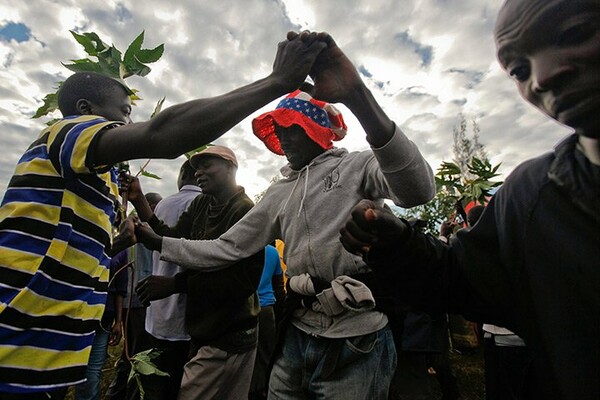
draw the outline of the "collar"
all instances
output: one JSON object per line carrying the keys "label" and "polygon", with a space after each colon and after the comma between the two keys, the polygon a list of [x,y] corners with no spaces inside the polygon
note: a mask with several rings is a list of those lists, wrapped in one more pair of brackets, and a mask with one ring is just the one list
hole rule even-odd
{"label": "collar", "polygon": [[549,179],[557,185],[562,191],[567,193],[574,204],[598,223],[600,223],[600,215],[597,210],[600,210],[600,167],[592,164],[589,160],[578,147],[578,135],[575,134],[568,137],[557,145],[555,149],[555,157],[549,169],[548,174]]}

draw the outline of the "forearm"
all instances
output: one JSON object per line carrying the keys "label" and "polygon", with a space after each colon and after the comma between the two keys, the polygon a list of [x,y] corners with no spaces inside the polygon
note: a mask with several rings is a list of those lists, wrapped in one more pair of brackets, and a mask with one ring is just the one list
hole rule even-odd
{"label": "forearm", "polygon": [[154,232],[161,236],[172,237],[176,237],[176,238],[184,236],[179,231],[176,227],[171,227],[158,218],[155,214],[152,214],[148,221],[150,226]]}
{"label": "forearm", "polygon": [[108,252],[107,252],[110,257],[113,257],[120,252],[125,249],[131,246],[135,243],[132,236],[128,234],[120,234],[113,238],[113,242]]}
{"label": "forearm", "polygon": [[361,124],[367,135],[367,140],[372,147],[380,147],[385,145],[391,138],[395,130],[395,126],[393,122],[386,114],[377,102],[368,88],[362,82],[355,87],[344,103],[356,117]]}
{"label": "forearm", "polygon": [[111,165],[119,161],[143,158],[175,158],[185,152],[190,151],[213,141],[229,130],[252,112],[286,93],[285,86],[276,78],[270,76],[217,97],[193,100],[167,108],[148,121],[111,129],[100,137],[94,157],[95,165]]}
{"label": "forearm", "polygon": [[154,214],[147,200],[142,193],[136,201],[131,201],[135,209],[140,220],[144,222],[148,222]]}
{"label": "forearm", "polygon": [[190,240],[176,239],[165,237],[162,244],[161,259],[172,262],[189,269],[208,271],[218,270],[231,265],[238,261],[264,250],[265,245],[271,242],[276,237],[276,218],[269,211],[268,201],[263,200],[249,211],[245,216],[226,232],[217,239],[213,240]]}
{"label": "forearm", "polygon": [[116,295],[115,298],[114,307],[115,305],[115,323],[118,324],[122,323],[122,316],[124,297],[121,295]]}

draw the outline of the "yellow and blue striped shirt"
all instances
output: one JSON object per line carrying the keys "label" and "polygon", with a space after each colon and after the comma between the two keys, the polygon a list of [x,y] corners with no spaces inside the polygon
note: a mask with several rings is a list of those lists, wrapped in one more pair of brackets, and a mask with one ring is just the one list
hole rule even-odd
{"label": "yellow and blue striped shirt", "polygon": [[92,167],[88,157],[98,133],[117,124],[96,116],[74,116],[66,118],[43,130],[19,160],[0,207],[0,392],[23,392],[49,390],[83,381],[95,330],[104,311],[110,260],[104,248],[110,245],[111,222],[114,218],[114,206],[118,193],[116,172],[112,167]]}

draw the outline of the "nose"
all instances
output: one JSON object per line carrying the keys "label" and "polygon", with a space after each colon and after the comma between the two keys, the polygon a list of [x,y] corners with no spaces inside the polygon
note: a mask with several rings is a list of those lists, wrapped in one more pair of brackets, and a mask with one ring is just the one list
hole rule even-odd
{"label": "nose", "polygon": [[202,171],[199,169],[198,168],[194,174],[195,177],[197,178],[202,175]]}
{"label": "nose", "polygon": [[532,87],[535,92],[543,92],[555,89],[568,83],[569,77],[574,73],[575,69],[574,65],[567,58],[563,56],[553,48],[553,51],[546,50],[538,52],[532,59]]}

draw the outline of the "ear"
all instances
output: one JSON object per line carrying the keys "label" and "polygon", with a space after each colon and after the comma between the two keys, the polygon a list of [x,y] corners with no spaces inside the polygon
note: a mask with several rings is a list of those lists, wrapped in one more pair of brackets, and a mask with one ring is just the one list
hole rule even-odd
{"label": "ear", "polygon": [[92,114],[92,107],[90,102],[86,99],[79,99],[76,103],[76,108],[80,115],[88,115]]}

